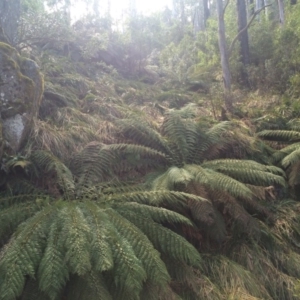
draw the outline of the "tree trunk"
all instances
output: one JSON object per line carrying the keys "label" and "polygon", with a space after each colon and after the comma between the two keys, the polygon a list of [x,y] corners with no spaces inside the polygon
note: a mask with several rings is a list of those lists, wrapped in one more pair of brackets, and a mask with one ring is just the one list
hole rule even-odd
{"label": "tree trunk", "polygon": [[17,43],[18,39],[18,27],[20,16],[20,0],[0,0],[0,25],[10,44],[11,43],[14,47]]}
{"label": "tree trunk", "polygon": [[284,24],[284,1],[282,0],[278,0],[279,17],[280,24],[283,26]]}
{"label": "tree trunk", "polygon": [[186,22],[185,9],[185,5],[184,0],[180,0],[180,13],[181,25],[183,29],[184,27],[184,26]]}
{"label": "tree trunk", "polygon": [[231,86],[231,76],[229,68],[228,56],[227,51],[226,45],[225,28],[224,16],[223,7],[223,1],[221,0],[217,0],[216,2],[217,6],[218,24],[218,40],[220,53],[221,57],[221,61],[223,76],[223,80],[225,96],[224,101],[225,99],[225,105],[226,109],[228,112],[232,112],[232,101],[230,96]]}
{"label": "tree trunk", "polygon": [[197,34],[197,32],[202,31],[200,30],[204,30],[205,26],[204,25],[201,21],[201,15],[200,8],[198,7],[196,7],[194,13],[193,19],[193,23],[194,33]]}
{"label": "tree trunk", "polygon": [[210,11],[208,5],[208,0],[203,0],[203,14],[204,28],[206,28],[206,24],[207,20],[208,19],[210,15]]}
{"label": "tree trunk", "polygon": [[[240,73],[241,82],[246,86],[249,86],[248,80],[248,76],[246,68],[249,63],[249,47],[248,34],[248,30],[246,29],[241,33],[239,37],[240,47],[240,58],[243,66],[242,67]],[[238,32],[242,31],[247,25],[247,16],[246,5],[245,0],[237,0],[237,4],[238,26]]]}
{"label": "tree trunk", "polygon": [[254,13],[254,0],[249,0],[248,5],[248,15],[251,17]]}

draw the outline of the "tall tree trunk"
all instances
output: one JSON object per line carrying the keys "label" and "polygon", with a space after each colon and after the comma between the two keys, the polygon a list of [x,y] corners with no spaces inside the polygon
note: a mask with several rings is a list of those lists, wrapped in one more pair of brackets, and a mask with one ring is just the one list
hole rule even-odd
{"label": "tall tree trunk", "polygon": [[193,21],[193,25],[195,35],[198,31],[204,30],[205,26],[204,25],[201,21],[201,12],[199,7],[196,7],[194,12]]}
{"label": "tall tree trunk", "polygon": [[280,24],[283,26],[284,24],[284,1],[282,0],[278,0],[279,17]]}
{"label": "tall tree trunk", "polygon": [[17,45],[16,44],[18,40],[18,27],[20,16],[20,12],[21,8],[20,4],[20,0],[0,0],[0,25],[9,42],[13,45]]}
{"label": "tall tree trunk", "polygon": [[186,22],[185,9],[185,5],[184,0],[180,0],[180,14],[181,24],[182,28],[183,28]]}
{"label": "tall tree trunk", "polygon": [[231,86],[231,76],[229,68],[228,55],[226,46],[225,27],[224,16],[223,5],[223,1],[221,0],[217,0],[216,2],[217,6],[218,24],[218,40],[220,53],[221,57],[221,61],[223,76],[223,80],[225,96],[225,105],[226,109],[228,112],[232,112],[232,100],[230,96]]}
{"label": "tall tree trunk", "polygon": [[[240,77],[243,84],[247,86],[249,85],[248,80],[248,76],[246,68],[249,63],[249,55],[250,57],[249,50],[248,30],[246,29],[239,35],[240,49],[240,56],[242,64],[242,67],[240,73]],[[246,5],[245,0],[237,0],[237,4],[238,26],[238,32],[242,31],[247,25],[247,16]]]}
{"label": "tall tree trunk", "polygon": [[203,2],[203,16],[204,28],[206,28],[207,19],[208,19],[210,15],[210,11],[208,5],[208,0],[202,0]]}
{"label": "tall tree trunk", "polygon": [[248,15],[251,17],[254,13],[254,0],[249,0],[248,3]]}

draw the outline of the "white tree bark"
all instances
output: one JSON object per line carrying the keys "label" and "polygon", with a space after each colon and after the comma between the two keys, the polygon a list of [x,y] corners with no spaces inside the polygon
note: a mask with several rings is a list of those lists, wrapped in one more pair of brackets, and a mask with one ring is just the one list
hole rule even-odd
{"label": "white tree bark", "polygon": [[284,1],[282,0],[278,0],[279,17],[280,23],[283,27],[284,23]]}
{"label": "white tree bark", "polygon": [[227,49],[226,45],[225,26],[224,18],[223,1],[221,0],[216,0],[217,7],[218,23],[218,37],[219,47],[221,58],[222,71],[223,75],[223,80],[225,95],[225,106],[227,110],[227,111],[231,112],[232,110],[232,101],[230,96],[231,84],[231,76],[229,66]]}

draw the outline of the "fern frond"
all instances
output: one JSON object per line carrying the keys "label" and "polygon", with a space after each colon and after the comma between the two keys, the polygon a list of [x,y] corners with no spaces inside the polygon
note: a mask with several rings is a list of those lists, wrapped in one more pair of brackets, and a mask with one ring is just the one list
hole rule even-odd
{"label": "fern frond", "polygon": [[280,150],[275,152],[272,156],[273,161],[276,163],[280,162],[286,156],[299,149],[300,147],[300,143],[294,143],[292,144],[287,146],[281,149]]}
{"label": "fern frond", "polygon": [[189,160],[190,153],[194,148],[198,140],[198,134],[196,128],[195,122],[191,120],[187,120],[183,119],[174,111],[173,113],[169,113],[165,118],[162,128],[163,133],[167,136],[170,141],[176,145],[176,152],[180,153],[181,163],[187,162],[188,158]]}
{"label": "fern frond", "polygon": [[228,176],[218,172],[216,172],[210,169],[206,169],[196,165],[186,165],[185,168],[188,171],[194,176],[194,180],[198,183],[208,187],[212,190],[226,191],[227,192],[235,197],[250,198],[252,197],[252,193],[245,185],[234,179]]}
{"label": "fern frond", "polygon": [[271,141],[279,141],[292,142],[296,142],[300,140],[300,132],[296,131],[288,130],[265,130],[258,133],[257,132],[257,136],[263,139]]}
{"label": "fern frond", "polygon": [[[156,284],[163,286],[167,285],[171,279],[166,268],[164,264],[160,258],[158,251],[154,249],[148,238],[129,221],[126,217],[126,210],[118,210],[119,214],[111,210],[106,212],[111,217],[111,221],[116,227],[119,233],[123,236],[130,242],[131,246],[135,253],[135,254],[140,260],[146,272],[147,278],[147,280]],[[140,275],[140,280],[143,282],[146,278]]]}
{"label": "fern frond", "polygon": [[30,217],[34,215],[33,214],[39,210],[39,206],[35,203],[34,202],[32,203],[24,203],[12,205],[6,208],[1,208],[0,211],[0,240],[3,240],[5,236],[6,237],[8,238],[16,229],[18,225],[25,221],[25,220]]}
{"label": "fern frond", "polygon": [[57,299],[57,297],[65,285],[69,278],[69,270],[65,261],[65,256],[62,242],[59,237],[61,233],[62,228],[60,223],[57,218],[50,226],[47,241],[47,245],[45,249],[44,253],[39,265],[38,271],[39,289],[44,292],[52,299]]}
{"label": "fern frond", "polygon": [[48,207],[41,211],[24,223],[19,228],[11,242],[4,248],[0,254],[0,299],[14,299],[21,295],[25,282],[25,275],[27,275],[34,279],[36,269],[38,266],[41,259],[45,241],[44,241],[43,236],[48,224],[47,223],[54,211],[53,207]]}
{"label": "fern frond", "polygon": [[91,234],[89,225],[83,213],[78,206],[74,205],[68,205],[61,209],[58,215],[59,220],[61,223],[61,233],[59,237],[59,243],[62,243],[67,250],[65,254],[65,260],[72,273],[80,275],[84,275],[92,269],[91,263],[89,247],[89,242],[91,238]]}
{"label": "fern frond", "polygon": [[54,173],[57,178],[57,183],[62,190],[63,190],[66,195],[73,194],[75,187],[72,173],[61,161],[49,152],[41,150],[32,153],[30,158],[33,163],[37,169],[47,174]]}
{"label": "fern frond", "polygon": [[274,167],[268,167],[259,164],[253,161],[237,160],[216,160],[208,162],[202,164],[202,167],[208,168],[212,170],[220,172],[238,180],[245,183],[257,185],[267,185],[278,184],[284,186],[286,185],[284,178],[282,176],[276,175],[270,172],[271,171],[279,173],[282,175],[283,171],[278,168]]}
{"label": "fern frond", "polygon": [[288,176],[288,180],[289,186],[294,187],[299,184],[300,184],[300,162],[298,161],[295,163],[287,169]]}
{"label": "fern frond", "polygon": [[171,151],[167,143],[166,139],[162,137],[159,133],[148,124],[144,123],[142,120],[138,120],[124,119],[126,120],[121,120],[116,123],[120,125],[120,132],[128,139],[132,140],[136,144],[142,145],[156,150],[160,152],[164,153],[168,156],[171,156]]}
{"label": "fern frond", "polygon": [[[155,248],[169,256],[180,261],[182,261],[192,266],[199,266],[201,259],[196,249],[191,245],[187,243],[185,239],[168,229],[163,227],[159,224],[155,223],[149,219],[141,216],[136,215],[135,213],[131,212],[132,222],[146,234],[155,247]],[[129,217],[129,211],[126,216]],[[164,241],[168,241],[168,243],[162,242]]]}
{"label": "fern frond", "polygon": [[192,222],[187,218],[178,213],[169,210],[164,208],[159,207],[154,207],[146,205],[135,203],[125,203],[123,204],[118,204],[115,206],[116,211],[121,211],[125,213],[127,211],[131,211],[142,215],[148,218],[157,223],[179,223],[187,225],[193,226]]}
{"label": "fern frond", "polygon": [[300,148],[298,148],[283,158],[281,162],[283,167],[286,168],[287,168],[292,165],[292,167],[295,163],[299,162],[300,158]]}
{"label": "fern frond", "polygon": [[[118,144],[106,145],[99,143],[91,143],[75,157],[72,163],[72,168],[77,176],[79,186],[89,186],[95,183],[109,178],[113,176],[113,174],[122,171],[129,171],[139,164],[139,161],[143,159],[149,160],[149,164],[157,165],[166,163],[166,158],[164,154],[150,148],[138,145],[128,144]],[[145,163],[140,165],[145,169]]]}
{"label": "fern frond", "polygon": [[228,121],[223,121],[225,122],[220,122],[215,125],[206,132],[207,137],[208,136],[210,143],[211,144],[218,143],[223,134],[227,132],[232,126],[232,123]]}
{"label": "fern frond", "polygon": [[105,213],[93,202],[89,201],[85,201],[84,205],[81,205],[82,212],[83,212],[88,222],[91,229],[91,235],[92,235],[90,247],[91,251],[90,252],[92,264],[94,270],[103,272],[109,270],[113,267],[113,260],[112,251],[108,239],[112,231],[112,227]]}
{"label": "fern frond", "polygon": [[142,262],[137,258],[133,249],[129,241],[114,228],[114,234],[111,240],[111,246],[114,262],[114,266],[111,271],[113,276],[114,285],[117,289],[115,291],[118,296],[114,298],[120,299],[124,298],[124,294],[131,295],[131,299],[138,299],[138,296],[142,289],[143,283],[147,277],[146,271],[143,266]]}

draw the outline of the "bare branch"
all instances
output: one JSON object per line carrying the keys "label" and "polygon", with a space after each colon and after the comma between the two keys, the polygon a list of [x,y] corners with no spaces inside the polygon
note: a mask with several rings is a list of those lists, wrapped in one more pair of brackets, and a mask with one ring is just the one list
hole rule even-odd
{"label": "bare branch", "polygon": [[229,48],[228,53],[228,59],[229,59],[232,53],[235,43],[242,33],[249,28],[253,21],[256,16],[263,10],[267,7],[273,5],[271,4],[267,5],[266,5],[261,8],[253,13],[253,14],[247,25],[239,32],[238,33],[233,40]]}

